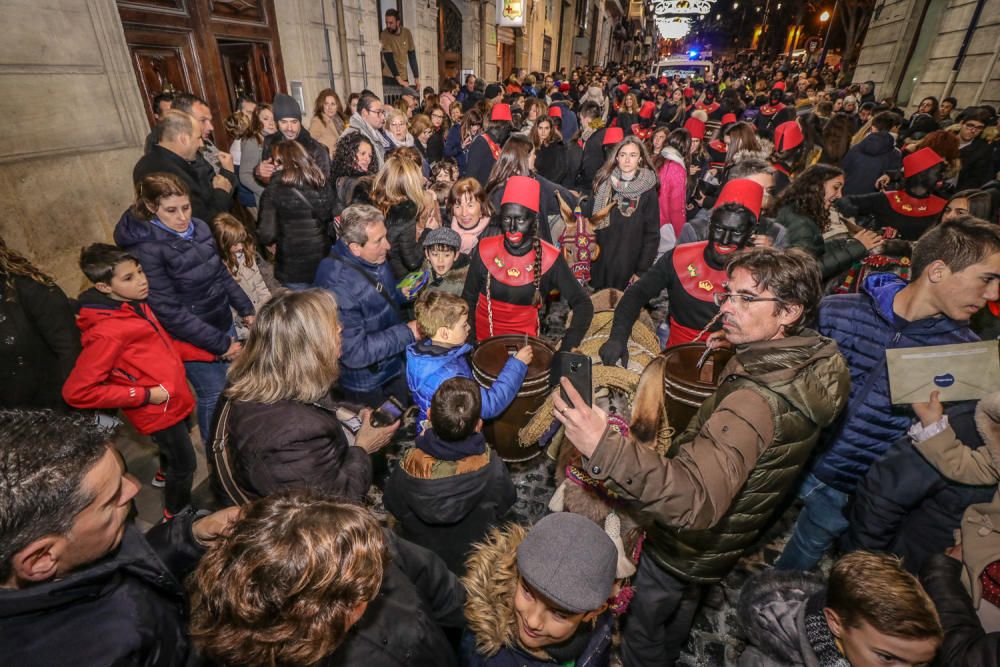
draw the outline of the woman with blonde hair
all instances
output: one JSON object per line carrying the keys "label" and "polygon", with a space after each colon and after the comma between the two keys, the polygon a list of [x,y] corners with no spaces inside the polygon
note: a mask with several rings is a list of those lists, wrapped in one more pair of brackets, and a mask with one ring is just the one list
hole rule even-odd
{"label": "woman with blonde hair", "polygon": [[299,292],[281,291],[262,307],[241,355],[231,367],[213,438],[221,439],[224,433],[233,481],[248,498],[258,498],[289,488],[308,488],[359,503],[372,483],[371,455],[387,444],[399,424],[379,429],[371,425],[369,411],[361,411],[358,424],[344,425],[330,390],[338,376],[341,351],[341,326],[335,297],[327,290],[315,288]]}
{"label": "woman with blonde hair", "polygon": [[390,145],[386,152],[386,154],[397,148],[414,145],[414,138],[409,129],[409,122],[406,114],[398,109],[390,107],[385,107],[386,114],[385,121],[385,125],[386,135],[390,141]]}
{"label": "woman with blonde hair", "polygon": [[434,220],[428,216],[428,198],[425,194],[423,177],[420,170],[411,159],[400,155],[390,155],[375,180],[372,191],[372,202],[385,215],[388,240],[390,244],[389,261],[394,274],[399,279],[420,267],[424,258],[419,241],[429,220]]}
{"label": "woman with blonde hair", "polygon": [[315,139],[327,147],[331,157],[333,156],[337,142],[345,127],[344,108],[338,95],[334,90],[327,88],[320,92],[315,101],[313,116],[308,129],[310,135]]}
{"label": "woman with blonde hair", "polygon": [[261,199],[258,226],[258,235],[261,245],[275,245],[275,278],[289,289],[304,289],[310,286],[320,261],[324,258],[335,239],[332,226],[334,199],[332,190],[327,185],[325,176],[299,142],[285,140],[274,145],[271,154],[277,168]]}
{"label": "woman with blonde hair", "polygon": [[429,142],[434,130],[429,116],[422,114],[415,114],[411,120],[409,125],[410,133],[414,140],[414,146],[419,152],[423,160],[428,163],[431,161],[428,154],[429,148]]}

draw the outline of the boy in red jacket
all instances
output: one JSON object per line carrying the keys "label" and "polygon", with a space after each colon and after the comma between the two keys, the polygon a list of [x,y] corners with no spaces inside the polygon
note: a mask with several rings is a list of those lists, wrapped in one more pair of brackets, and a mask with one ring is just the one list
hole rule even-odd
{"label": "boy in red jacket", "polygon": [[165,477],[165,519],[169,519],[189,505],[196,460],[185,420],[196,404],[188,386],[183,361],[215,361],[215,355],[185,342],[173,339],[160,324],[147,304],[148,282],[142,268],[132,255],[113,245],[94,244],[82,251],[80,261],[82,272],[96,285],[79,295],[80,311],[77,319],[83,349],[63,389],[63,398],[73,407],[91,409],[120,408],[137,431],[152,438],[159,448],[161,468]]}

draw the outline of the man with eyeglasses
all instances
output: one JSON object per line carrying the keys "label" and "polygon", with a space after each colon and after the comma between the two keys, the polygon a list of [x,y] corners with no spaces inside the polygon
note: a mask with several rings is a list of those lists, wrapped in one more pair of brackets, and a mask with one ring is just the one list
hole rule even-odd
{"label": "man with eyeglasses", "polygon": [[989,111],[981,107],[976,107],[971,109],[967,109],[961,116],[958,135],[960,146],[961,169],[958,175],[956,189],[961,190],[979,188],[996,176],[992,168],[992,151],[989,143],[982,138],[982,133],[991,119],[991,115]]}
{"label": "man with eyeglasses", "polygon": [[[727,262],[722,290],[713,295],[721,312],[722,332],[712,338],[713,347],[729,343],[735,352],[715,393],[707,399],[689,425],[671,424],[678,432],[665,459],[650,444],[608,428],[606,413],[588,405],[564,378],[561,384],[570,401],[555,395],[556,418],[566,427],[565,436],[585,458],[581,467],[648,525],[639,568],[632,582],[635,593],[624,621],[622,652],[624,666],[674,665],[687,639],[705,586],[723,580],[744,553],[770,526],[790,494],[824,427],[832,423],[847,401],[851,376],[835,342],[805,327],[817,310],[822,296],[819,268],[812,257],[797,249],[786,251],[763,247],[736,254]],[[662,355],[648,366],[644,376],[662,399],[665,361]],[[644,408],[659,416],[663,403]],[[641,407],[632,425],[646,416]]]}
{"label": "man with eyeglasses", "polygon": [[386,152],[390,145],[389,139],[384,132],[385,118],[385,110],[381,99],[369,92],[363,92],[357,103],[357,110],[351,117],[347,127],[341,136],[341,140],[352,132],[359,132],[365,136],[373,146],[373,155],[379,170],[383,166]]}

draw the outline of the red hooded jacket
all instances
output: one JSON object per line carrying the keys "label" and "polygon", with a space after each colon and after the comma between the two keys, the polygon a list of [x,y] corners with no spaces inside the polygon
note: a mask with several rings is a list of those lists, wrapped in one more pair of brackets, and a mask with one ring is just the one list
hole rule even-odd
{"label": "red hooded jacket", "polygon": [[[69,377],[63,387],[63,396],[67,403],[76,408],[94,409],[121,408],[125,416],[141,434],[150,434],[167,428],[187,418],[196,403],[188,385],[183,361],[215,361],[216,355],[171,337],[160,324],[146,302],[122,302],[113,300],[93,288],[80,295],[81,308],[77,318],[83,349]],[[169,400],[159,405],[148,404],[149,390],[161,385],[169,393]]]}

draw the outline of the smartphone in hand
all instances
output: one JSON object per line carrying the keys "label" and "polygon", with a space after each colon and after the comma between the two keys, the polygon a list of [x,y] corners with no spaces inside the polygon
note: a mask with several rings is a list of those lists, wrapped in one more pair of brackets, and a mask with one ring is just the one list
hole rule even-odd
{"label": "smartphone in hand", "polygon": [[[559,377],[566,377],[588,406],[592,406],[592,360],[589,356],[577,353],[562,352],[559,354],[558,373]],[[572,405],[574,404],[567,395],[564,389],[560,385],[560,394],[563,400]]]}
{"label": "smartphone in hand", "polygon": [[371,413],[370,420],[371,425],[377,428],[382,428],[395,423],[401,419],[404,413],[404,409],[401,403],[394,397],[390,397]]}

